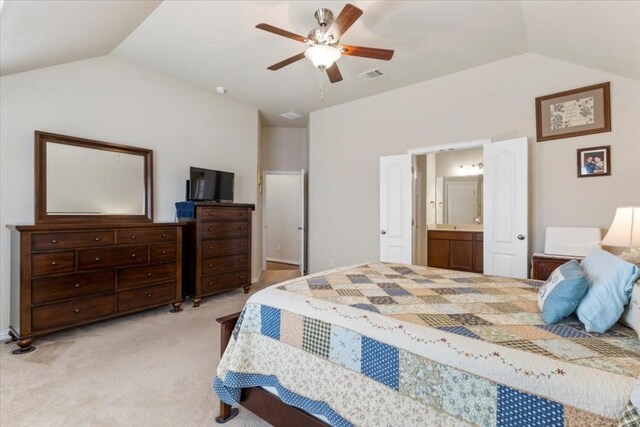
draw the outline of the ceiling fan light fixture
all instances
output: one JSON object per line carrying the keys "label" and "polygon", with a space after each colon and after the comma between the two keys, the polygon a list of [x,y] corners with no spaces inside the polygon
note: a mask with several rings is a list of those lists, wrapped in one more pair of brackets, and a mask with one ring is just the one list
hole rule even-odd
{"label": "ceiling fan light fixture", "polygon": [[340,50],[334,47],[325,45],[315,45],[306,49],[304,54],[313,64],[313,65],[321,70],[328,68],[340,58],[342,54]]}

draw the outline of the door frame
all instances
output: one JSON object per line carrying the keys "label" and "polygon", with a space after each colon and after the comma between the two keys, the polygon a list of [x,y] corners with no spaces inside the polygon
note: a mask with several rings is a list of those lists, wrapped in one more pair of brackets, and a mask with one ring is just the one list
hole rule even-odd
{"label": "door frame", "polygon": [[[266,205],[267,207],[267,194],[268,188],[266,179],[267,175],[294,175],[302,177],[302,171],[289,171],[267,170],[263,170],[262,173],[262,241],[262,266],[261,271],[266,271],[267,267],[267,218],[268,220]],[[305,253],[301,253],[299,257],[304,257]],[[304,200],[300,201],[304,204]],[[298,260],[300,263],[301,259]]]}

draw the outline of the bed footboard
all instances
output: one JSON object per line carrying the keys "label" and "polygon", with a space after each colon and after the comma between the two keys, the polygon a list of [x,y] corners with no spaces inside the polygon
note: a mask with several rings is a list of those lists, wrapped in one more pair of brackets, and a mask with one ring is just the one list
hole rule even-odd
{"label": "bed footboard", "polygon": [[[237,312],[229,315],[218,318],[215,320],[221,325],[220,336],[220,347],[221,351],[220,356],[222,357],[231,338],[233,331],[241,313]],[[238,415],[239,409],[227,404],[223,402],[220,402],[220,407],[219,414],[216,418],[216,423],[225,423]]]}

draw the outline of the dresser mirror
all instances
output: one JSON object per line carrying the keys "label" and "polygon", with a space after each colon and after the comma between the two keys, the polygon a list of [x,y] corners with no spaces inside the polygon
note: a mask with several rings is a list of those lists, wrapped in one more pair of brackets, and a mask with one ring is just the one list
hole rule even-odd
{"label": "dresser mirror", "polygon": [[152,150],[72,137],[36,131],[35,137],[35,213],[36,223],[137,222],[149,222],[153,220],[152,199]]}

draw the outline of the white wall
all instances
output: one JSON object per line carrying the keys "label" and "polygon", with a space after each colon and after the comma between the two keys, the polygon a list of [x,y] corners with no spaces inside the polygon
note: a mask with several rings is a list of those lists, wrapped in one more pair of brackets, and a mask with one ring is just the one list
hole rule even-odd
{"label": "white wall", "polygon": [[469,166],[473,164],[477,164],[483,161],[483,148],[472,148],[474,149],[469,149],[450,151],[435,154],[436,158],[436,177],[455,176],[460,176],[460,165]]}
{"label": "white wall", "polygon": [[[490,137],[499,140],[528,135],[530,143],[530,233],[532,249],[543,249],[545,225],[564,225],[608,227],[618,206],[640,204],[640,169],[637,164],[640,157],[640,82],[534,54],[525,54],[436,79],[311,113],[310,120],[310,169],[314,172],[310,179],[310,271],[318,271],[329,267],[379,259],[379,247],[379,156],[403,153],[412,148],[474,140]],[[610,80],[612,95],[612,132],[539,143],[535,142],[535,97]],[[576,169],[576,148],[612,145],[612,176],[578,179]]]}
{"label": "white wall", "polygon": [[262,169],[265,171],[269,170],[276,171],[299,171],[304,168],[307,168],[307,130],[303,128],[263,127],[261,136],[262,162]]}
{"label": "white wall", "polygon": [[[34,224],[34,130],[39,130],[154,149],[155,221],[173,222],[175,213],[174,202],[184,199],[184,186],[190,165],[236,172],[235,189],[236,201],[255,203],[257,198],[258,133],[259,126],[257,109],[226,99],[209,91],[156,74],[111,56],[105,56],[88,60],[2,77],[0,81],[0,205],[0,302],[0,330],[7,329],[9,316],[9,233],[5,224]],[[253,275],[257,277],[261,264],[261,234],[255,226],[253,248]],[[257,212],[253,215],[255,220],[261,215]]]}
{"label": "white wall", "polygon": [[287,262],[294,264],[300,263],[300,234],[297,228],[300,224],[300,208],[301,198],[300,175],[267,175],[265,180],[266,196],[266,201],[265,205],[266,213],[267,241],[267,259],[272,261]]}

